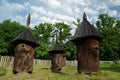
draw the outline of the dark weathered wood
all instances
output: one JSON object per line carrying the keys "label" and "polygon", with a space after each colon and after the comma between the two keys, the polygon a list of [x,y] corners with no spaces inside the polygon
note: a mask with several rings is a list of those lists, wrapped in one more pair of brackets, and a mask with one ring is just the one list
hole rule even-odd
{"label": "dark weathered wood", "polygon": [[15,50],[16,48],[15,53],[14,62],[13,69],[13,73],[15,73],[15,74],[19,72],[24,72],[22,71],[26,72],[31,73],[33,69],[33,65],[34,53],[34,47],[33,49],[30,45],[24,44],[20,44],[16,45],[16,46]]}
{"label": "dark weathered wood", "polygon": [[78,45],[77,43],[77,53],[78,67],[78,73],[98,73],[99,71],[99,42],[97,40],[93,39],[88,39],[84,41],[79,43]]}
{"label": "dark weathered wood", "polygon": [[56,54],[52,54],[51,61],[51,68],[52,72],[60,72],[63,66],[64,67],[66,64],[66,56],[65,58],[64,54],[58,53],[54,53]]}

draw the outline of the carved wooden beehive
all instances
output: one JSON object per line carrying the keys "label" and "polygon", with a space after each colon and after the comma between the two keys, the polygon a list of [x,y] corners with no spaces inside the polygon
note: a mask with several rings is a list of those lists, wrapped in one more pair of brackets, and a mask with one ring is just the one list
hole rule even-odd
{"label": "carved wooden beehive", "polygon": [[[16,38],[11,41],[11,43],[14,47],[15,45],[15,54],[14,58],[13,73],[15,74],[19,72],[25,72],[32,73],[33,67],[34,53],[34,51],[35,47],[39,46],[39,44],[30,31],[29,28],[26,28],[23,32],[19,34]],[[29,25],[28,22],[27,25]],[[29,16],[30,18],[30,15]]]}
{"label": "carved wooden beehive", "polygon": [[77,67],[78,73],[98,73],[99,71],[99,41],[103,39],[102,38],[98,31],[97,32],[96,28],[91,25],[88,21],[85,13],[84,12],[83,21],[82,20],[81,24],[76,31],[76,32],[72,40],[75,44],[76,42],[77,51],[77,55],[76,53],[77,57],[78,65]]}
{"label": "carved wooden beehive", "polygon": [[64,55],[65,51],[65,49],[61,47],[57,42],[49,52],[51,56],[51,68],[52,72],[60,72],[63,66],[64,67],[66,64],[66,56]]}

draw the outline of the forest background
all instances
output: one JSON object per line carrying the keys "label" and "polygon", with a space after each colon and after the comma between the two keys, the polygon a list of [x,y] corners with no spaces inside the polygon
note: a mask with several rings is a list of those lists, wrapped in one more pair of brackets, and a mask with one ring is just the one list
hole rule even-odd
{"label": "forest background", "polygon": [[[53,24],[52,23],[48,23],[44,22],[46,23],[39,23],[39,24],[34,26],[34,27],[30,29],[33,34],[38,41],[40,45],[40,46],[35,49],[35,58],[40,59],[50,59],[50,54],[49,56],[48,52],[52,47],[55,43],[55,30],[57,30],[59,34],[59,41],[60,45],[66,49],[66,53],[65,54],[68,60],[73,60],[75,57],[76,52],[76,48],[75,44],[71,42],[71,40],[74,35],[71,31],[72,29],[70,25],[66,24],[63,22],[57,22]],[[120,20],[117,19],[113,17],[111,17],[106,14],[100,14],[98,18],[98,22],[97,20],[95,24],[93,24],[103,37],[103,39],[104,40],[100,41],[100,60],[104,60],[111,61],[120,60]],[[13,21],[10,19],[8,20],[4,20],[4,21],[0,23],[0,55],[3,56],[14,56],[14,47],[10,44],[11,40],[12,40],[18,35],[25,29],[25,26],[20,24],[19,22]],[[77,20],[72,23],[78,27],[80,27],[80,24],[82,20],[78,19],[75,19]]]}

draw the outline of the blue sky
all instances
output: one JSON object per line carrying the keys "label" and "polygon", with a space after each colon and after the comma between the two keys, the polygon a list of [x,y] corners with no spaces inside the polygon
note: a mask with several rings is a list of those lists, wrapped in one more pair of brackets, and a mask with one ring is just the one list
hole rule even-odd
{"label": "blue sky", "polygon": [[88,20],[93,24],[98,20],[98,15],[102,13],[106,13],[110,16],[114,17],[118,19],[120,19],[120,0],[0,0],[0,22],[5,21],[3,20],[9,19],[14,20],[24,25],[26,25],[26,18],[29,13],[31,14],[31,25],[29,26],[33,27],[41,22],[48,22],[50,23],[61,22],[65,21],[64,22],[71,25],[71,27],[75,29],[76,28],[72,23],[72,21],[76,21],[77,18],[80,18],[82,20],[83,13],[86,12]]}

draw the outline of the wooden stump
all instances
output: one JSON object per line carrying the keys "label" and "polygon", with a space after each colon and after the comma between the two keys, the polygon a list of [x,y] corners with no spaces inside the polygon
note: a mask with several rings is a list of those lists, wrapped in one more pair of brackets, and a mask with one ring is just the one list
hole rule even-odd
{"label": "wooden stump", "polygon": [[30,45],[24,44],[20,44],[16,45],[16,46],[15,50],[16,48],[14,60],[13,71],[14,75],[15,74],[19,72],[23,72],[24,71],[25,72],[32,73],[33,67],[34,51],[34,47],[33,49]]}
{"label": "wooden stump", "polygon": [[60,72],[63,66],[64,67],[66,64],[66,56],[65,58],[64,54],[58,53],[54,53],[56,54],[52,54],[51,63],[51,68],[52,72]]}
{"label": "wooden stump", "polygon": [[88,39],[90,40],[87,40],[77,45],[77,56],[78,64],[77,69],[78,67],[78,73],[95,73],[95,74],[99,72],[99,42],[97,40],[93,39]]}

